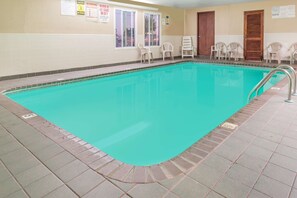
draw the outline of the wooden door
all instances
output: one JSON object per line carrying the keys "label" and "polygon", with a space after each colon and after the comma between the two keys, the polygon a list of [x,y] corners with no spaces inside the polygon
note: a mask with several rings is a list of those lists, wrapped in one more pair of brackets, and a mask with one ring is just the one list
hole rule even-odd
{"label": "wooden door", "polygon": [[264,10],[259,10],[261,11],[248,11],[244,13],[244,55],[246,60],[256,60],[258,61],[263,60],[263,42],[264,22],[263,18],[264,14]]}
{"label": "wooden door", "polygon": [[211,46],[215,44],[214,43],[215,23],[215,12],[213,11],[209,12],[201,12],[197,13],[197,28],[198,26],[197,35],[197,54],[200,55],[210,56]]}

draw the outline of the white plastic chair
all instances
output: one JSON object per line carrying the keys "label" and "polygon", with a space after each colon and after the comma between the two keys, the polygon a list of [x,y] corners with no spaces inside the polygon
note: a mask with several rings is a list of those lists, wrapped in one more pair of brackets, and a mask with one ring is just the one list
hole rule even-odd
{"label": "white plastic chair", "polygon": [[182,50],[181,48],[182,56],[182,60],[185,57],[190,57],[194,58],[194,48],[193,44],[192,37],[188,36],[184,36],[182,39]]}
{"label": "white plastic chair", "polygon": [[174,49],[173,45],[169,42],[164,42],[161,47],[161,52],[163,56],[163,62],[165,59],[167,54],[169,54],[169,58],[170,56],[173,61],[174,59],[173,53]]}
{"label": "white plastic chair", "polygon": [[219,61],[222,58],[227,58],[227,51],[226,53],[227,48],[226,44],[222,42],[219,42],[215,44],[216,45],[211,46],[211,52],[210,59],[214,58],[212,57],[218,58]]}
{"label": "white plastic chair", "polygon": [[138,47],[140,51],[140,53],[141,63],[145,63],[147,57],[148,61],[148,63],[150,63],[152,59],[153,62],[153,54],[150,50],[149,48],[146,48],[142,45],[144,44],[139,43],[138,46]]}
{"label": "white plastic chair", "polygon": [[295,43],[293,43],[288,50],[289,52],[290,50],[290,64],[294,64],[295,60],[297,60],[297,42]]}
{"label": "white plastic chair", "polygon": [[234,58],[235,61],[238,61],[240,57],[240,48],[243,49],[241,45],[240,44],[236,42],[234,42],[230,43],[227,47],[227,57],[230,61],[232,57],[233,58]]}
{"label": "white plastic chair", "polygon": [[278,42],[274,42],[270,44],[265,48],[267,49],[265,49],[267,53],[266,52],[267,57],[266,58],[266,63],[271,63],[272,60],[277,60],[279,65],[281,62],[281,51],[282,47],[283,47],[281,43]]}

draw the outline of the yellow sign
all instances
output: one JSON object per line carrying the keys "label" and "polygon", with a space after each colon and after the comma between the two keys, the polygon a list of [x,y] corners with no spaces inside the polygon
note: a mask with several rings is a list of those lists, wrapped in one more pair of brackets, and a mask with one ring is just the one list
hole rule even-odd
{"label": "yellow sign", "polygon": [[85,15],[85,1],[83,0],[77,0],[77,15]]}

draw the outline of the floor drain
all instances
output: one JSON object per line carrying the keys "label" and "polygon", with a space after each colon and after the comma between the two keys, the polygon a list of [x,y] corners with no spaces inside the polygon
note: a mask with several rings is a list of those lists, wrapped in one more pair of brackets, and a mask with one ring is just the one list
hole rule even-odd
{"label": "floor drain", "polygon": [[234,130],[235,129],[239,126],[238,125],[227,122],[223,123],[221,126],[222,128]]}
{"label": "floor drain", "polygon": [[36,117],[37,115],[33,113],[28,114],[24,115],[21,117],[24,119],[30,119]]}

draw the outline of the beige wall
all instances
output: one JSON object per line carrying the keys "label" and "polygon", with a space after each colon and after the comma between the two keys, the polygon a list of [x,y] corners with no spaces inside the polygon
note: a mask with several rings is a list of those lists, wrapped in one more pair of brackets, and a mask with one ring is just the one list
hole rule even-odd
{"label": "beige wall", "polygon": [[[139,60],[139,51],[137,47],[121,49],[115,48],[114,24],[114,9],[122,6],[114,6],[110,5],[111,13],[109,23],[99,23],[87,21],[85,16],[61,16],[60,11],[60,6],[61,0],[8,0],[1,2],[0,23],[0,77],[5,76],[28,73],[47,71],[79,67],[107,64],[126,62]],[[177,50],[179,48],[184,30],[184,10],[159,6],[151,6],[160,9],[154,12],[161,13],[161,17],[170,16],[171,23],[167,26],[162,25],[162,31],[161,42],[171,41]],[[136,41],[143,44],[144,36],[143,12],[153,12],[151,11],[121,7],[124,9],[136,10],[137,14],[137,34]],[[152,47],[155,59],[161,56],[159,47]],[[179,55],[179,51],[175,50],[175,55]]]}
{"label": "beige wall", "polygon": [[[289,58],[289,54],[288,49],[292,43],[297,42],[297,17],[293,18],[277,19],[272,19],[272,7],[274,6],[297,5],[297,0],[265,0],[265,1],[249,3],[239,3],[230,5],[226,5],[213,7],[201,8],[189,9],[185,10],[185,26],[184,34],[192,36],[194,39],[194,44],[197,44],[196,40],[197,34],[197,12],[215,11],[215,42],[224,42],[227,44],[231,42],[239,42],[243,47],[244,33],[244,11],[259,10],[264,10],[264,44],[265,48],[269,44],[273,42],[280,42],[283,44],[282,53],[282,59],[286,60]],[[241,57],[243,57],[243,52],[241,49]],[[264,59],[266,54],[264,51]]]}
{"label": "beige wall", "polygon": [[282,33],[280,32],[289,33],[297,33],[297,17],[293,18],[281,19],[272,19],[271,15],[271,11],[273,6],[291,5],[297,5],[297,0],[266,0],[266,1],[251,3],[241,3],[229,5],[213,7],[202,8],[192,9],[187,9],[185,12],[185,35],[193,35],[197,34],[197,12],[211,11],[215,11],[215,31],[216,35],[239,35],[243,34],[244,24],[244,11],[257,10],[264,10],[264,29],[265,33]]}
{"label": "beige wall", "polygon": [[[119,6],[111,6],[110,23],[97,23],[86,21],[85,16],[61,16],[60,9],[61,0],[9,0],[1,2],[1,7],[7,9],[1,9],[0,16],[0,33],[36,33],[69,34],[114,34],[114,8]],[[154,12],[161,13],[162,17],[169,15],[172,22],[169,26],[162,26],[162,33],[165,35],[183,35],[184,17],[184,11],[185,10],[160,6],[151,6],[160,9]],[[132,8],[128,8],[137,11],[138,31],[139,34],[143,33],[143,13],[148,11]]]}
{"label": "beige wall", "polygon": [[[9,0],[1,2],[0,23],[0,77],[19,74],[80,67],[116,63],[139,60],[138,48],[120,49],[115,48],[113,11],[115,7],[121,6],[111,6],[111,17],[109,23],[97,23],[86,21],[85,16],[60,16],[60,0]],[[170,16],[170,26],[162,25],[162,33],[161,42],[171,41],[175,48],[175,55],[180,55],[179,49],[182,35],[192,35],[196,45],[197,23],[197,12],[210,11],[215,11],[215,29],[216,33],[215,40],[228,43],[234,41],[243,43],[243,11],[264,9],[265,13],[265,38],[264,40],[265,46],[269,43],[275,41],[282,42],[286,48],[293,42],[297,42],[297,17],[290,19],[272,19],[271,14],[271,10],[273,6],[297,4],[297,0],[268,0],[260,2],[235,4],[205,8],[185,9],[181,9],[150,5],[159,9],[157,12],[161,13],[162,17]],[[137,42],[143,42],[143,14],[146,10],[134,9],[137,10]],[[153,47],[152,50],[155,57],[161,57],[159,47]],[[129,0],[117,0],[126,4]],[[147,6],[146,4],[140,4],[138,5]]]}

